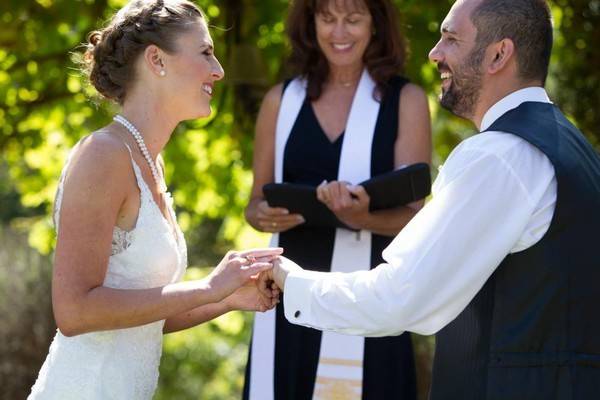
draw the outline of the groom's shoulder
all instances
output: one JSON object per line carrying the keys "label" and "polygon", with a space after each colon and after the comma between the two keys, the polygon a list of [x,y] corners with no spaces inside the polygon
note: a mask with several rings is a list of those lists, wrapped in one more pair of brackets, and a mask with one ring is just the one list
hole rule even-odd
{"label": "groom's shoulder", "polygon": [[520,137],[510,133],[498,131],[488,131],[476,134],[464,140],[457,146],[456,150],[461,151],[474,151],[494,154],[500,156],[525,148],[527,149],[531,147],[529,143]]}
{"label": "groom's shoulder", "polygon": [[509,167],[513,170],[527,170],[533,168],[547,168],[549,161],[546,155],[536,147],[520,137],[510,133],[498,131],[487,131],[472,136],[462,141],[450,154],[444,166],[452,166],[451,170],[456,169],[461,170],[468,165],[496,164],[504,168]]}
{"label": "groom's shoulder", "polygon": [[445,162],[444,166],[456,166],[460,169],[466,165],[483,161],[490,162],[512,165],[510,164],[522,163],[523,159],[537,158],[544,155],[537,148],[518,136],[509,133],[496,131],[489,131],[487,132],[479,133],[465,139],[457,146],[452,151]]}
{"label": "groom's shoulder", "polygon": [[533,168],[538,169],[547,168],[549,161],[542,152],[518,136],[506,132],[490,131],[474,135],[462,141],[450,154],[440,170],[435,186],[437,192],[452,181],[466,173],[487,174],[510,170],[514,176],[522,176]]}

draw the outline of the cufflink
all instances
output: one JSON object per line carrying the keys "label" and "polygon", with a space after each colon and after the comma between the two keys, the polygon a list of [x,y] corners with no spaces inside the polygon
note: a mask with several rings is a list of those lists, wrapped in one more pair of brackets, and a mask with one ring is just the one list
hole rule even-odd
{"label": "cufflink", "polygon": [[302,314],[301,313],[298,309],[296,312],[295,310],[294,317],[296,318],[300,318],[298,317]]}

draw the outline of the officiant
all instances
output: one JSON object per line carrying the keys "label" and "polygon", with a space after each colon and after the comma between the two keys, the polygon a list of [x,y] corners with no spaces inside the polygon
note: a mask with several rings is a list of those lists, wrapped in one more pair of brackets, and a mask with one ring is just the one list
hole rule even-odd
{"label": "officiant", "polygon": [[[419,162],[430,163],[431,151],[430,119],[427,101],[424,91],[401,75],[406,55],[404,39],[399,31],[397,12],[389,0],[297,0],[291,4],[287,28],[292,49],[291,62],[297,73],[296,78],[276,85],[265,96],[256,125],[253,190],[246,214],[247,221],[257,230],[274,233],[274,244],[284,247],[286,256],[304,266],[317,271],[346,271],[348,257],[364,261],[351,264],[367,269],[382,263],[381,252],[422,206],[422,201],[383,211],[369,212],[369,196],[359,188],[346,189],[346,182],[357,183],[405,165]],[[346,399],[416,399],[414,358],[410,336],[365,339],[328,333],[289,324],[280,306],[276,312],[256,316],[245,381],[244,400],[297,400],[324,399],[336,393]],[[307,226],[302,215],[290,213],[286,208],[270,208],[264,197],[263,185],[274,182],[303,183],[319,188],[320,197],[342,222],[355,230]],[[357,192],[357,198],[351,197],[349,189]]]}

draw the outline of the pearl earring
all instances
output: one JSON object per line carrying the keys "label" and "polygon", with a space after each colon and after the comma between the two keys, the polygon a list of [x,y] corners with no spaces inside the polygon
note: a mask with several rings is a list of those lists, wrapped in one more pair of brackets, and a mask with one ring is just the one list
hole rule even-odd
{"label": "pearl earring", "polygon": [[159,74],[161,77],[164,77],[166,74],[167,73],[163,70],[161,70]]}

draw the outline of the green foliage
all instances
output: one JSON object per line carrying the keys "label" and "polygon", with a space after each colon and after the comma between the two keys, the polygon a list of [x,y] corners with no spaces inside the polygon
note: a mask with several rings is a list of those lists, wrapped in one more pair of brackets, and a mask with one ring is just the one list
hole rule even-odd
{"label": "green foliage", "polygon": [[[0,162],[0,221],[11,226],[13,231],[27,233],[29,245],[47,255],[52,251],[54,238],[50,216],[57,179],[70,148],[82,137],[108,123],[115,110],[115,106],[99,101],[73,62],[73,54],[79,54],[88,32],[100,26],[126,0],[3,0],[0,4]],[[266,243],[266,237],[255,233],[243,221],[243,211],[250,191],[253,125],[260,101],[267,88],[286,76],[284,60],[289,48],[283,29],[288,0],[198,0],[210,20],[217,55],[226,70],[226,79],[216,86],[213,113],[211,119],[181,123],[165,151],[167,180],[175,198],[177,211],[188,242],[191,265],[212,266],[227,249]],[[249,315],[233,314],[188,331],[166,336],[158,399],[194,398],[219,399],[235,398],[240,391],[250,325]],[[600,40],[600,0],[553,0],[556,41],[548,87],[550,94],[596,145],[600,147],[600,114],[597,107],[600,102],[600,51],[596,45]],[[411,52],[406,74],[429,93],[433,120],[435,166],[440,165],[459,141],[473,132],[473,128],[438,107],[436,99],[439,82],[437,70],[427,59],[428,51],[439,38],[439,26],[453,1],[394,0],[402,14],[402,29],[410,40]],[[7,274],[9,266],[0,260],[0,289],[16,276]],[[431,340],[419,340],[418,347],[424,361],[430,358]],[[13,294],[29,305],[35,297]],[[45,322],[38,322],[39,332],[47,332]],[[13,246],[2,239],[0,250]],[[47,303],[43,303],[45,316],[51,316]],[[50,274],[44,273],[39,278],[47,283]],[[0,304],[9,296],[4,288]],[[202,273],[193,268],[191,275]]]}
{"label": "green foliage", "polygon": [[555,0],[553,8],[553,12],[555,24],[555,43],[551,63],[550,78],[548,84],[550,92],[564,111],[570,116],[575,124],[583,131],[596,147],[600,150],[600,113],[597,108],[600,103],[600,75],[597,70],[600,63],[600,52],[597,45],[600,40],[600,0],[581,1],[573,0]]}

